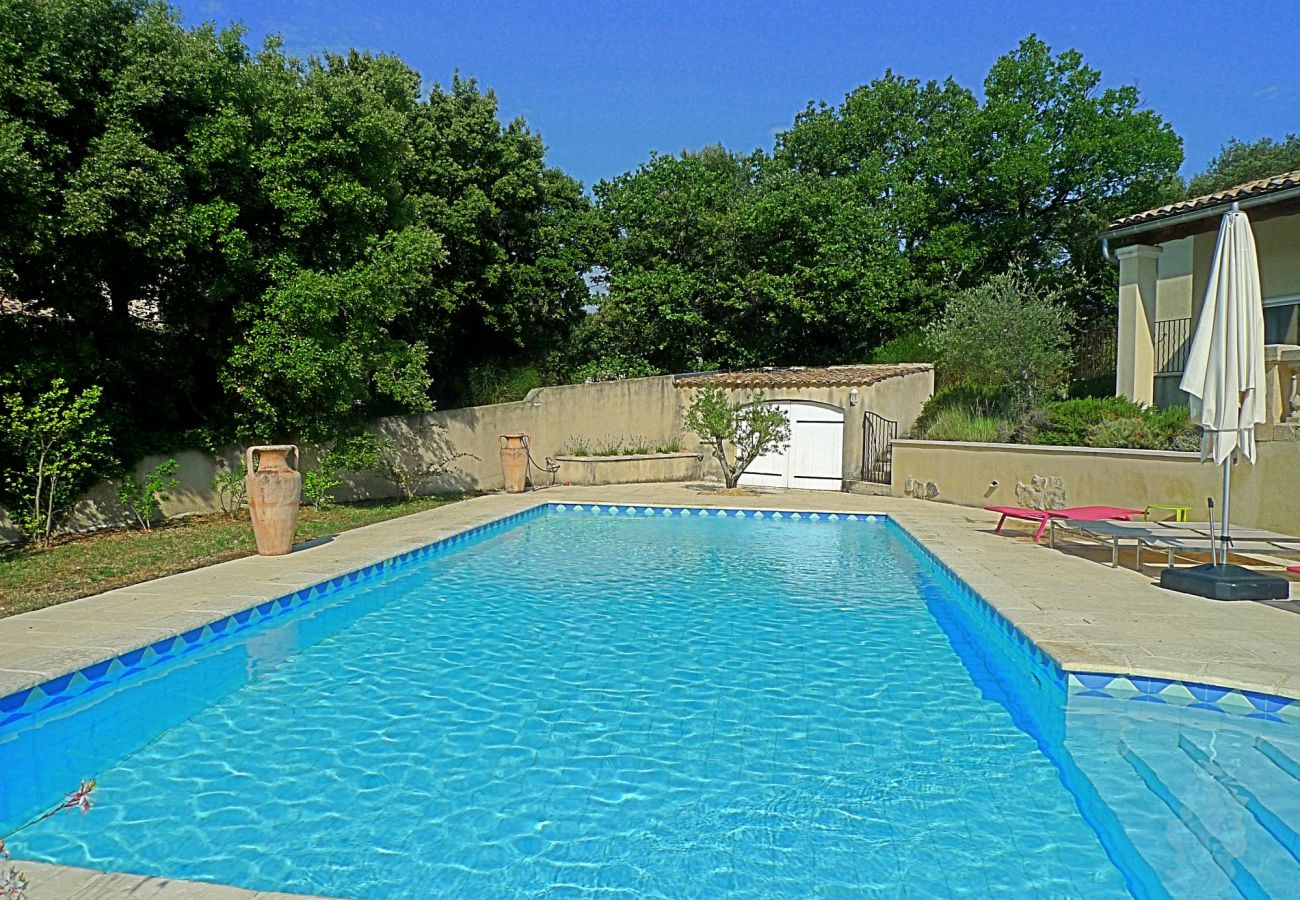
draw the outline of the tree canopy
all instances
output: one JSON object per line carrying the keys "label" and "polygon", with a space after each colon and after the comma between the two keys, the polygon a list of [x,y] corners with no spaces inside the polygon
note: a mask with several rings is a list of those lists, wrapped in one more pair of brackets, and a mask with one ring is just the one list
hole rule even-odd
{"label": "tree canopy", "polygon": [[[542,139],[522,121],[502,122],[494,93],[466,77],[426,89],[419,73],[393,55],[352,52],[296,60],[273,38],[251,49],[239,28],[186,27],[163,0],[2,0],[0,11],[0,319],[7,391],[35,399],[59,378],[73,391],[103,388],[98,408],[122,458],[180,440],[213,444],[235,438],[329,442],[378,414],[425,409],[468,383],[537,383],[511,366],[541,366],[548,378],[599,377],[712,367],[861,362],[887,342],[908,347],[953,295],[1013,266],[1087,320],[1108,310],[1115,279],[1095,250],[1094,235],[1112,218],[1171,199],[1181,141],[1132,87],[1108,87],[1074,50],[1056,54],[1034,36],[994,63],[978,93],[952,80],[921,82],[891,72],[850,92],[839,105],[809,104],[766,152],[737,153],[718,146],[650,159],[592,190],[547,164]],[[591,317],[589,279],[607,291]]]}
{"label": "tree canopy", "polygon": [[1300,134],[1288,134],[1279,142],[1265,137],[1253,142],[1244,142],[1234,139],[1228,141],[1205,169],[1190,180],[1186,193],[1189,197],[1199,196],[1223,190],[1243,183],[1300,169]]}
{"label": "tree canopy", "polygon": [[1176,193],[1182,141],[1130,86],[1103,87],[1101,75],[1072,50],[1057,54],[1032,35],[994,63],[982,86],[982,98],[952,80],[925,83],[890,73],[849,93],[841,105],[811,104],[778,139],[772,153],[734,154],[717,147],[675,156],[654,156],[637,170],[596,186],[595,194],[613,243],[605,279],[609,292],[598,316],[617,351],[668,368],[861,361],[889,338],[919,330],[953,293],[1018,264],[1039,284],[1060,292],[1085,320],[1107,313],[1114,299],[1114,277],[1096,250],[1095,236],[1111,219],[1162,202]]}
{"label": "tree canopy", "polygon": [[562,340],[580,315],[599,231],[579,183],[545,164],[543,142],[521,121],[500,123],[495,96],[467,78],[422,92],[420,75],[396,57],[354,52],[302,60],[286,56],[276,39],[250,51],[238,29],[183,28],[173,8],[151,0],[8,0],[0,6],[0,203],[0,293],[24,314],[0,316],[0,342],[15,352],[8,364],[31,392],[60,374],[81,385],[100,384],[121,442],[201,427],[209,437],[328,438],[379,412],[428,408],[446,372],[484,357],[543,353]]}

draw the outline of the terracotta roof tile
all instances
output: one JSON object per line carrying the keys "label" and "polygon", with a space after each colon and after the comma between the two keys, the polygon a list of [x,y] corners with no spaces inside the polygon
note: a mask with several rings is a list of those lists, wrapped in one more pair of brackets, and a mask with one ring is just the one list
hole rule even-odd
{"label": "terracotta roof tile", "polygon": [[824,367],[799,367],[773,368],[679,375],[674,378],[674,385],[682,388],[703,386],[709,384],[725,387],[755,389],[809,387],[865,386],[888,379],[932,370],[931,364],[861,364]]}
{"label": "terracotta roof tile", "polygon": [[1110,224],[1110,228],[1115,229],[1156,220],[1221,204],[1264,195],[1294,187],[1300,186],[1300,169],[1240,184],[1227,189],[1140,212],[1119,219]]}

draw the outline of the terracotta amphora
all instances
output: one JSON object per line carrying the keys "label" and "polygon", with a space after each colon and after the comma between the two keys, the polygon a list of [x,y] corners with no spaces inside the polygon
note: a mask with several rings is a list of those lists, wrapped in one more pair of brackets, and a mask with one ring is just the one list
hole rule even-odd
{"label": "terracotta amphora", "polygon": [[506,491],[510,493],[519,493],[525,490],[528,467],[529,439],[528,434],[504,434],[499,436],[501,461]]}
{"label": "terracotta amphora", "polygon": [[[271,556],[288,554],[292,548],[299,510],[302,477],[298,469],[298,447],[294,445],[266,445],[249,447],[246,452],[246,476],[247,498],[259,555]],[[293,455],[293,467],[288,466],[288,458],[291,451]],[[254,466],[255,454],[257,458],[256,471]]]}

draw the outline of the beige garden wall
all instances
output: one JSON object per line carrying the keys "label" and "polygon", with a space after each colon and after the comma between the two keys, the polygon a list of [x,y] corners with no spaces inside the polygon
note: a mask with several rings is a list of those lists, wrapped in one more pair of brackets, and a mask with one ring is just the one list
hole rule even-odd
{"label": "beige garden wall", "polygon": [[[534,457],[540,465],[546,456],[555,456],[574,436],[595,444],[640,437],[652,442],[677,438],[682,434],[680,398],[671,375],[593,384],[566,385],[537,388],[523,401],[378,420],[375,431],[418,447],[416,455],[431,460],[441,455],[466,454],[454,461],[451,472],[432,486],[434,491],[493,490],[504,487],[498,452],[498,434],[523,431],[531,436]],[[229,448],[217,457],[194,450],[144,458],[135,469],[140,476],[170,456],[178,461],[178,486],[161,505],[164,516],[215,512],[221,508],[211,483],[217,473],[240,462],[241,448]],[[125,512],[116,499],[116,486],[105,482],[96,485],[74,509],[69,519],[70,531],[85,531],[128,524]],[[338,492],[341,500],[394,496],[392,485],[372,475],[355,479]],[[17,533],[0,508],[0,541],[16,539]],[[550,477],[533,473],[545,483]],[[309,453],[303,465],[314,463]]]}
{"label": "beige garden wall", "polygon": [[[902,440],[894,444],[892,492],[901,497],[908,478],[935,482],[939,490],[936,501],[970,506],[1016,505],[1016,482],[1029,483],[1034,475],[1062,477],[1068,505],[1108,505],[1141,508],[1152,502],[1192,506],[1192,519],[1206,519],[1206,497],[1214,497],[1217,505],[1221,490],[1221,471],[1210,464],[1202,464],[1195,453]],[[1233,474],[1232,517],[1234,523],[1300,535],[1300,440],[1261,441],[1256,465],[1238,464]]]}
{"label": "beige garden wall", "polygon": [[[530,436],[532,456],[538,465],[568,449],[576,439],[591,445],[636,442],[654,444],[681,439],[683,414],[671,375],[599,383],[555,386],[534,389],[523,401],[380,420],[376,430],[381,434],[421,446],[426,459],[454,453],[468,454],[454,461],[452,473],[435,484],[436,491],[496,490],[504,487],[499,455],[499,434],[524,432]],[[354,484],[358,497],[391,496],[384,482],[369,477]],[[532,477],[547,484],[551,476],[532,470]],[[414,433],[423,433],[424,439],[408,441]]]}
{"label": "beige garden wall", "polygon": [[[693,391],[676,387],[671,375],[599,383],[553,386],[535,389],[522,401],[382,419],[375,423],[375,431],[413,449],[415,459],[430,461],[458,454],[447,475],[430,485],[431,492],[502,489],[498,435],[522,431],[530,435],[533,457],[538,465],[570,448],[576,440],[594,448],[604,444],[644,444],[652,447],[678,440],[687,452],[701,449],[697,436],[684,433],[683,419]],[[846,478],[853,478],[861,463],[861,411],[869,409],[899,422],[900,435],[908,432],[933,389],[932,369],[859,387],[859,402],[850,407],[850,387],[785,389],[765,392],[768,399],[806,399],[846,409],[844,452]],[[211,485],[216,474],[239,465],[243,448],[232,447],[215,456],[193,450],[145,457],[135,469],[139,477],[169,457],[177,459],[179,487],[162,502],[162,513],[169,517],[220,511],[220,503]],[[116,486],[104,481],[93,488],[70,514],[68,531],[86,531],[129,524],[125,511],[116,500]],[[371,473],[353,477],[335,492],[339,500],[393,497],[394,487]],[[707,454],[703,461],[678,466],[683,477],[716,476],[716,465]],[[0,508],[0,541],[17,539],[17,534]],[[534,470],[531,475],[541,484],[550,483],[551,475]],[[302,462],[307,469],[315,463],[308,449]],[[735,391],[743,399],[756,399],[753,392]]]}

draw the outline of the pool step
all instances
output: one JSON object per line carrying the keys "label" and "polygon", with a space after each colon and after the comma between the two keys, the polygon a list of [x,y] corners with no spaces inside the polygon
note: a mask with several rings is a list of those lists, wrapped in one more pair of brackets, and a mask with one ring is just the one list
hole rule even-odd
{"label": "pool step", "polygon": [[1121,742],[1120,755],[1135,771],[1148,790],[1164,804],[1208,853],[1215,866],[1225,875],[1238,893],[1249,900],[1267,900],[1270,896],[1250,872],[1210,830],[1195,811],[1186,804],[1163,782],[1155,771],[1127,745]]}
{"label": "pool step", "polygon": [[1300,864],[1300,833],[1262,801],[1256,794],[1226,771],[1201,748],[1185,736],[1180,736],[1179,745],[1195,763],[1225,789],[1233,799]]}
{"label": "pool step", "polygon": [[[1135,731],[1116,738],[1115,749],[1131,771],[1130,786],[1118,792],[1125,798],[1116,811],[1139,851],[1159,872],[1197,885],[1197,895],[1254,898],[1293,896],[1300,859],[1300,746],[1254,737],[1245,731],[1205,729],[1184,722],[1180,728],[1164,731],[1161,738]],[[1154,799],[1166,822],[1153,821]]]}

